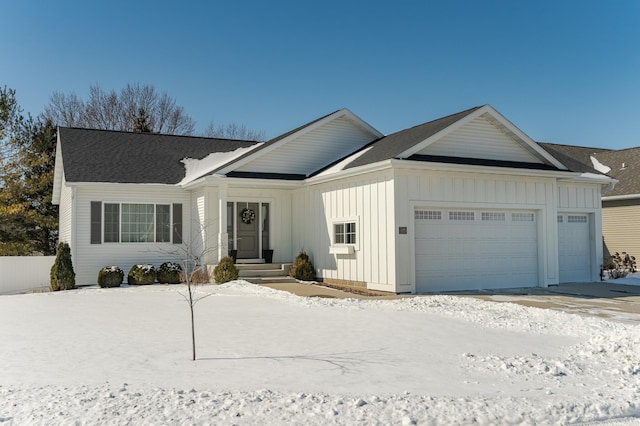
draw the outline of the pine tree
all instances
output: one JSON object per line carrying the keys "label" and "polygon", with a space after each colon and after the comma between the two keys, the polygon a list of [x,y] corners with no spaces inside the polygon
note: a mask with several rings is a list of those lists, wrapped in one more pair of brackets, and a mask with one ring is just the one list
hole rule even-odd
{"label": "pine tree", "polygon": [[54,253],[57,236],[58,207],[51,204],[56,141],[56,131],[50,120],[44,123],[29,116],[23,117],[15,99],[15,91],[5,88],[0,90],[0,134],[1,138],[0,179],[0,250],[0,255],[21,255],[42,254],[49,255]]}
{"label": "pine tree", "polygon": [[141,107],[138,112],[138,114],[134,119],[134,123],[133,127],[135,132],[140,133],[150,133],[151,129],[148,123],[149,119],[145,109]]}

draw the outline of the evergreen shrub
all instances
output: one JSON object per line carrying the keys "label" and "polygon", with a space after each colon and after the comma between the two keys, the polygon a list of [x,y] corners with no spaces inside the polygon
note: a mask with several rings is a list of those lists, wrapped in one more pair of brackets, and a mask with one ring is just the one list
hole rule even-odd
{"label": "evergreen shrub", "polygon": [[238,279],[239,271],[235,265],[233,259],[228,256],[221,259],[218,265],[214,269],[214,278],[216,282],[220,284],[228,282],[234,280]]}
{"label": "evergreen shrub", "polygon": [[147,285],[155,283],[156,279],[156,270],[153,265],[147,264],[138,264],[132,266],[128,274],[127,281],[129,285]]}
{"label": "evergreen shrub", "polygon": [[179,263],[171,262],[165,262],[160,265],[157,271],[157,278],[159,283],[176,284],[183,282],[182,275],[182,268]]}
{"label": "evergreen shrub", "polygon": [[101,288],[105,288],[118,287],[122,284],[124,278],[124,274],[121,268],[117,266],[106,266],[99,270],[97,283]]}
{"label": "evergreen shrub", "polygon": [[53,265],[50,271],[50,282],[51,290],[54,291],[66,290],[75,288],[75,274],[72,263],[70,248],[68,244],[62,242],[57,245],[56,257]]}
{"label": "evergreen shrub", "polygon": [[303,281],[313,281],[315,278],[315,270],[313,265],[305,251],[301,251],[294,261],[289,271],[289,275],[294,278]]}

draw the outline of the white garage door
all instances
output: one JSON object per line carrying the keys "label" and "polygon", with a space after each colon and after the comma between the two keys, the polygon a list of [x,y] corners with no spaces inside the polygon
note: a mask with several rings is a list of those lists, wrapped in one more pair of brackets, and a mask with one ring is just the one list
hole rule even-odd
{"label": "white garage door", "polygon": [[559,261],[559,280],[561,283],[572,282],[582,282],[591,281],[591,252],[590,229],[589,216],[586,214],[558,214],[558,221]]}
{"label": "white garage door", "polygon": [[415,209],[415,241],[416,293],[434,291],[538,286],[538,253],[536,216],[534,212],[523,211],[430,209]]}

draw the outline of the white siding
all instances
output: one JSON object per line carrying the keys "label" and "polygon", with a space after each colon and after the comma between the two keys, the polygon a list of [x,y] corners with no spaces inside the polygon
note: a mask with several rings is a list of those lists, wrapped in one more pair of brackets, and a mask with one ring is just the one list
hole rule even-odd
{"label": "white siding", "polygon": [[[229,186],[227,193],[227,202],[261,202],[270,204],[269,221],[270,230],[269,228],[270,248],[274,250],[273,258],[273,262],[280,263],[291,263],[296,254],[292,242],[292,190],[267,189],[263,188],[248,188]],[[216,206],[217,200],[214,200],[212,206]]]}
{"label": "white siding", "polygon": [[284,145],[280,146],[237,169],[237,171],[272,173],[287,173],[307,175],[329,164],[338,159],[355,151],[373,139],[372,135],[350,121],[345,116],[329,122],[310,132],[288,142]]}
{"label": "white siding", "polygon": [[59,207],[59,241],[72,244],[72,237],[71,233],[72,225],[72,189],[66,185],[66,181],[63,175],[61,189],[61,195]]}
{"label": "white siding", "polygon": [[537,257],[542,260],[538,276],[542,278],[540,284],[544,285],[557,282],[557,230],[554,194],[555,180],[542,178],[537,179],[502,175],[496,175],[399,170],[396,174],[395,182],[396,192],[396,227],[408,227],[407,235],[396,233],[397,253],[397,274],[398,292],[411,292],[415,290],[414,240],[413,215],[414,207],[446,207],[524,210],[537,212],[539,232],[537,238],[543,248]]}
{"label": "white siding", "polygon": [[116,265],[122,268],[126,275],[131,266],[138,263],[150,263],[158,267],[163,261],[176,260],[174,256],[162,252],[169,250],[174,250],[177,245],[169,244],[115,243],[90,244],[90,201],[98,201],[110,203],[161,203],[165,204],[182,203],[183,211],[183,239],[186,243],[191,239],[189,222],[191,222],[190,193],[186,191],[172,187],[152,187],[145,185],[133,188],[129,185],[99,185],[90,187],[78,187],[76,191],[76,217],[74,222],[75,246],[73,253],[73,263],[76,274],[76,285],[96,284],[99,268],[110,265]]}
{"label": "white siding", "polygon": [[[394,206],[393,181],[391,171],[384,171],[329,183],[314,185],[295,191],[293,198],[294,224],[293,245],[296,250],[304,249],[311,257],[319,277],[331,279],[363,282],[367,283],[368,288],[390,291],[395,291],[395,241],[393,237],[394,223]],[[353,254],[344,255],[330,254],[334,221],[346,220],[357,222],[357,244]]]}
{"label": "white siding", "polygon": [[416,154],[460,157],[521,162],[542,163],[542,161],[484,117],[480,116],[472,121],[420,151]]}

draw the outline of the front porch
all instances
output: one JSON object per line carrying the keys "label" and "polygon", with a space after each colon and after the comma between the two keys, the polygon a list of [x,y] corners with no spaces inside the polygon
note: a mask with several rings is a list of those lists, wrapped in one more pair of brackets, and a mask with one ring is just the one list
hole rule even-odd
{"label": "front porch", "polygon": [[[211,266],[217,265],[221,259],[227,256],[233,257],[237,264],[267,264],[274,262],[282,265],[293,262],[291,198],[290,182],[280,183],[283,188],[274,189],[278,182],[270,182],[272,187],[262,187],[258,184],[251,186],[253,182],[245,179],[223,178],[211,178],[210,182],[215,184],[192,189],[192,204],[194,211],[194,230],[193,235],[197,236],[195,243],[202,253],[201,259],[202,263]],[[287,276],[287,271],[281,275]]]}

